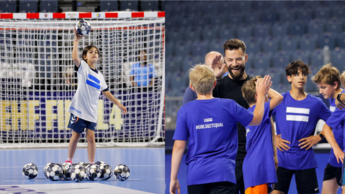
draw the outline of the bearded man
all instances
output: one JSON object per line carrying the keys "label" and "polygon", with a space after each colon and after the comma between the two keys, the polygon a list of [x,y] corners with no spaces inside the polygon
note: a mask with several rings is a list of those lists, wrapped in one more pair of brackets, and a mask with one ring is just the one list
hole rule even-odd
{"label": "bearded man", "polygon": [[[241,90],[242,86],[246,81],[252,78],[246,74],[245,69],[245,64],[248,59],[248,54],[246,54],[246,46],[244,42],[240,40],[236,39],[230,39],[223,44],[224,54],[224,58],[226,66],[230,74],[217,81],[216,86],[213,91],[213,96],[218,98],[222,98],[231,99],[235,101],[244,108],[248,109],[249,107],[247,103],[243,97]],[[240,192],[244,194],[244,187],[242,166],[246,153],[246,128],[239,123],[237,124],[238,134],[238,148],[236,160],[236,177],[237,181],[236,188],[236,193]]]}

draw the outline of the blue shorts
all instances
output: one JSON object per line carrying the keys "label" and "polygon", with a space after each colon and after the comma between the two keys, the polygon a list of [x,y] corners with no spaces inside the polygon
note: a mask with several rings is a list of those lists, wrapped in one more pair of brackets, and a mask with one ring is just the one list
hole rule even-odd
{"label": "blue shorts", "polygon": [[71,114],[71,116],[68,124],[68,128],[70,128],[77,133],[81,133],[83,132],[85,128],[95,131],[96,129],[97,123],[95,123],[87,121],[75,116],[76,115]]}

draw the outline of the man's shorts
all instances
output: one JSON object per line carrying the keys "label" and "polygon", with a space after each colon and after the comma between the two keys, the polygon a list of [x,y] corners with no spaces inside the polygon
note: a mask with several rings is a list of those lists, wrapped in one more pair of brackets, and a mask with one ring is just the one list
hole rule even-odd
{"label": "man's shorts", "polygon": [[292,170],[280,167],[278,167],[277,171],[277,175],[278,183],[275,184],[275,186],[274,190],[283,191],[281,192],[287,193],[289,193],[288,192],[293,174],[295,174],[296,184],[298,193],[308,194],[319,193],[319,189],[318,184],[316,172],[315,168],[308,169],[302,170]]}
{"label": "man's shorts", "polygon": [[334,167],[328,163],[324,171],[324,176],[323,181],[332,180],[330,179],[336,178],[336,180],[339,186],[343,186],[341,184],[342,171],[342,167]]}
{"label": "man's shorts", "polygon": [[86,127],[87,130],[88,129],[95,131],[96,129],[97,123],[95,123],[87,121],[75,116],[76,115],[71,114],[71,116],[68,124],[68,128],[70,128],[77,133],[82,133]]}

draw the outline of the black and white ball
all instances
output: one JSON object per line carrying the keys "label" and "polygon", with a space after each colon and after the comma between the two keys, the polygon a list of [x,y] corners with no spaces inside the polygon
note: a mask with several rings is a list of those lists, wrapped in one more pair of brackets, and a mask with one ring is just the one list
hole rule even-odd
{"label": "black and white ball", "polygon": [[71,179],[77,182],[83,181],[86,177],[87,179],[86,171],[84,167],[80,165],[77,165],[73,167],[71,171]]}
{"label": "black and white ball", "polygon": [[100,178],[103,180],[107,180],[111,178],[113,174],[113,170],[111,166],[107,164],[103,163],[105,164],[101,164],[100,166],[101,174]]}
{"label": "black and white ball", "polygon": [[80,162],[77,164],[84,167],[84,168],[90,164],[85,162],[84,162]]}
{"label": "black and white ball", "polygon": [[99,165],[94,164],[90,164],[86,167],[86,171],[87,177],[89,180],[95,181],[99,179],[101,175],[101,170],[99,166]]}
{"label": "black and white ball", "polygon": [[114,176],[118,179],[122,181],[124,181],[128,179],[130,175],[130,171],[129,167],[123,164],[119,164],[121,165],[116,166],[114,170]]}
{"label": "black and white ball", "polygon": [[63,177],[63,166],[60,164],[55,163],[55,164],[49,166],[46,171],[46,175],[50,180],[55,181],[61,180]]}
{"label": "black and white ball", "polygon": [[70,163],[64,163],[62,164],[63,172],[63,176],[64,180],[69,180],[71,179],[70,174],[71,176],[70,169],[71,168],[74,166]]}
{"label": "black and white ball", "polygon": [[36,177],[38,173],[38,169],[36,165],[32,163],[27,163],[29,164],[24,165],[22,172],[25,177],[29,179],[32,179]]}
{"label": "black and white ball", "polygon": [[91,28],[91,26],[88,22],[84,20],[80,20],[76,25],[76,30],[79,35],[86,35],[90,32]]}
{"label": "black and white ball", "polygon": [[44,171],[44,175],[48,180],[49,178],[47,175],[47,170],[49,166],[52,166],[56,163],[48,163],[44,166],[43,173]]}
{"label": "black and white ball", "polygon": [[106,163],[102,161],[98,161],[94,163],[98,165],[99,165],[99,166],[103,164],[107,164]]}

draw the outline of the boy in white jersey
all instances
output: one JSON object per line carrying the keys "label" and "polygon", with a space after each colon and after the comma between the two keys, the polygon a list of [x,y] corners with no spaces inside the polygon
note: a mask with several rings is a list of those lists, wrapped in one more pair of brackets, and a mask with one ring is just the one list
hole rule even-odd
{"label": "boy in white jersey", "polygon": [[282,94],[284,98],[282,103],[277,106],[273,111],[272,115],[275,115],[277,134],[276,139],[278,151],[278,165],[277,174],[278,182],[275,186],[273,194],[277,194],[288,193],[289,188],[292,176],[295,174],[296,184],[298,193],[304,194],[319,193],[319,189],[317,180],[316,169],[318,166],[312,147],[322,139],[319,135],[313,136],[317,122],[321,119],[326,121],[331,114],[331,113],[321,99],[312,95],[305,93],[304,88],[307,81],[307,77],[310,71],[308,66],[303,62],[299,60],[290,62],[286,68],[286,76],[291,85],[291,90]]}
{"label": "boy in white jersey", "polygon": [[[344,93],[341,87],[340,74],[337,68],[332,66],[331,64],[327,64],[322,67],[312,79],[313,82],[316,83],[319,88],[319,93],[322,94],[325,99],[329,99],[331,112],[333,112],[336,108],[335,104],[335,100],[338,94]],[[333,149],[331,149],[330,156],[328,163],[324,171],[324,174],[322,190],[322,194],[336,194],[338,189],[341,184],[342,167],[342,163],[337,161],[337,159],[334,153]],[[336,141],[340,147],[340,149],[343,149],[343,130],[340,126],[339,128],[333,129],[334,136]]]}
{"label": "boy in white jersey", "polygon": [[78,54],[78,45],[80,40],[83,36],[78,35],[74,29],[75,34],[75,38],[73,47],[72,56],[73,61],[77,69],[78,75],[78,87],[68,110],[72,114],[67,128],[72,128],[72,136],[69,143],[68,158],[67,162],[71,163],[77,146],[77,143],[81,133],[82,133],[86,127],[86,137],[88,144],[87,149],[88,153],[89,163],[94,163],[95,153],[95,130],[97,123],[98,102],[100,93],[102,93],[108,99],[120,108],[124,114],[127,112],[126,108],[117,101],[110,92],[102,74],[96,69],[96,65],[99,55],[98,49],[94,46],[88,46],[84,48],[82,55],[82,60],[79,59]]}

